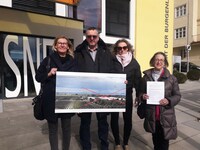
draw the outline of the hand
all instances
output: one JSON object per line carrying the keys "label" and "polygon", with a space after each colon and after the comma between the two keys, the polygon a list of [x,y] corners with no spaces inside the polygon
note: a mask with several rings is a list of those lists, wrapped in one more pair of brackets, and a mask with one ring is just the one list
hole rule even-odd
{"label": "hand", "polygon": [[165,98],[160,100],[160,105],[165,106],[169,104],[169,101]]}
{"label": "hand", "polygon": [[142,96],[143,100],[145,100],[149,99],[149,96],[147,94],[143,94]]}
{"label": "hand", "polygon": [[128,80],[125,80],[124,83],[127,84],[128,84]]}
{"label": "hand", "polygon": [[51,68],[50,73],[49,71],[48,76],[51,76],[56,74],[57,68]]}

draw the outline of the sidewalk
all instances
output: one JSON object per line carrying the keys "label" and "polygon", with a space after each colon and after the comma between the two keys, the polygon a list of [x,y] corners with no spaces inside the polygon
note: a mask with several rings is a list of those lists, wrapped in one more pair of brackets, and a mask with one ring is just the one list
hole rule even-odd
{"label": "sidewalk", "polygon": [[[22,99],[4,100],[3,103],[4,112],[0,114],[0,149],[3,150],[49,150],[48,132],[47,127],[46,121],[38,121],[33,118],[31,100],[31,98]],[[199,118],[199,113],[192,113],[193,110],[189,110],[188,108],[178,105],[176,108],[176,113],[178,125],[178,139],[170,141],[170,150],[200,150],[200,122],[196,119]],[[139,119],[136,113],[136,109],[134,107],[133,112],[133,128],[129,144],[132,150],[152,150],[153,144],[152,146],[151,134],[144,131],[143,126],[143,120]],[[72,118],[72,134],[70,150],[80,150],[79,137],[79,129],[80,119],[76,116]],[[93,147],[92,150],[100,150],[99,147],[97,131],[97,124],[96,117],[93,113],[91,128],[92,144]],[[188,81],[184,84],[180,84],[181,92],[186,92],[192,90],[200,90],[200,81]],[[109,149],[113,150],[114,144],[113,138],[111,132],[109,132],[109,141],[110,145]],[[120,131],[122,139],[123,119],[121,114],[119,122],[121,129]],[[195,104],[198,105],[200,109],[200,103]],[[110,115],[107,120],[110,121]]]}

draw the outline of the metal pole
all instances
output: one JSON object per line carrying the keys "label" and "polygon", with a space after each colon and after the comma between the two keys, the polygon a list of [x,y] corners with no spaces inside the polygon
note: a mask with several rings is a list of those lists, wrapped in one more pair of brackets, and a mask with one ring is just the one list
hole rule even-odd
{"label": "metal pole", "polygon": [[191,50],[187,50],[187,73],[189,70],[189,51]]}
{"label": "metal pole", "polygon": [[[187,45],[189,44],[189,0],[187,0]],[[187,57],[187,73],[189,70],[189,54],[188,45],[187,47],[186,45]]]}

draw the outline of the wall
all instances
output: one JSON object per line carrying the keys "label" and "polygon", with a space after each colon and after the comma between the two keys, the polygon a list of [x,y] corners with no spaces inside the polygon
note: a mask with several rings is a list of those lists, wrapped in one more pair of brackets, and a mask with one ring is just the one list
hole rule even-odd
{"label": "wall", "polygon": [[139,62],[142,70],[149,68],[149,61],[155,52],[159,51],[166,52],[167,56],[168,56],[169,66],[169,70],[172,71],[172,63],[173,41],[173,24],[174,8],[174,4],[172,0],[147,0],[149,1],[136,0],[136,29],[135,38],[136,36],[135,42],[136,54],[136,58]]}

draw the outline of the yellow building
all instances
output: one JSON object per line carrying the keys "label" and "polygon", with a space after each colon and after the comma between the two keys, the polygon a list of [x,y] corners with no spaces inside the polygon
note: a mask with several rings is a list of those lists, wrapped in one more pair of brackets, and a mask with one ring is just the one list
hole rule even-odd
{"label": "yellow building", "polygon": [[144,70],[150,67],[149,65],[149,61],[155,52],[160,51],[164,52],[167,54],[169,63],[170,64],[169,68],[172,72],[172,66],[173,44],[173,27],[174,5],[174,1],[170,0],[151,0],[145,1],[141,0],[137,0],[136,3],[136,18],[135,22],[136,26],[135,39],[136,59],[138,60],[141,66],[141,69]]}

